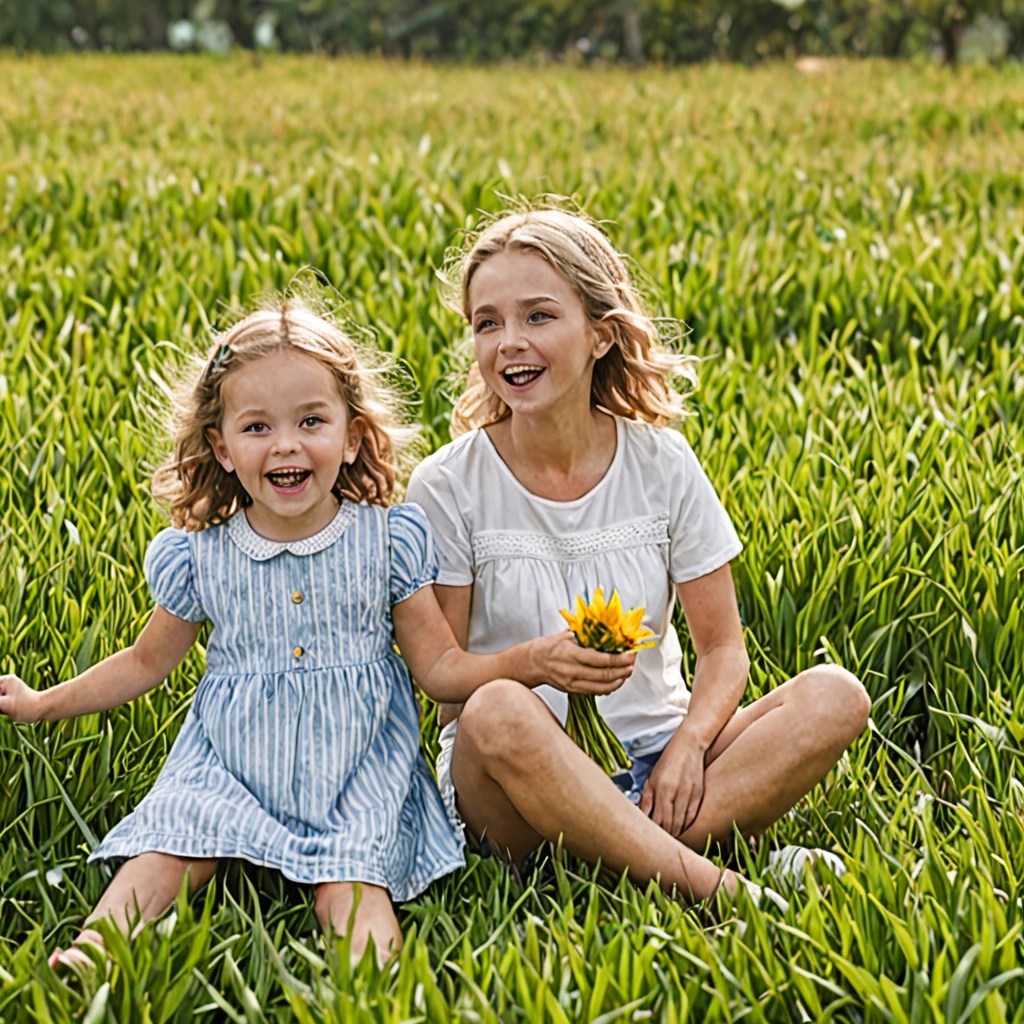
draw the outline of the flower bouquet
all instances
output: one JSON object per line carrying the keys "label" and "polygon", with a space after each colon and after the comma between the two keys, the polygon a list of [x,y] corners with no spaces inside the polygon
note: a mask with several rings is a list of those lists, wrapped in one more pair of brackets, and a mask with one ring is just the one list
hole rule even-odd
{"label": "flower bouquet", "polygon": [[[618,653],[654,646],[657,640],[652,630],[640,625],[646,609],[640,608],[623,611],[617,590],[613,590],[611,600],[606,603],[603,588],[597,587],[591,603],[587,604],[581,596],[577,596],[575,614],[563,609],[561,613],[581,646],[608,653]],[[597,708],[595,696],[591,694],[569,693],[566,731],[570,738],[610,776],[629,769],[632,763],[618,739],[602,718]]]}

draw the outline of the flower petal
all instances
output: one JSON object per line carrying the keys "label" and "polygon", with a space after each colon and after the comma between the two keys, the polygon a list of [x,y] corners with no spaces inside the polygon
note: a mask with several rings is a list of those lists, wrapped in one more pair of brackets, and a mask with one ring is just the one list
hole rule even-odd
{"label": "flower petal", "polygon": [[635,608],[626,613],[625,619],[623,625],[624,630],[631,632],[635,630],[640,625],[646,608]]}

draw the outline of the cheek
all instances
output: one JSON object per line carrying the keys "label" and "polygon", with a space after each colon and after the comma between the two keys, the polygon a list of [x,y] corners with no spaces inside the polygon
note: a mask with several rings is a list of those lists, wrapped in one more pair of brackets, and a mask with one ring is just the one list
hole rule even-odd
{"label": "cheek", "polygon": [[493,364],[495,354],[497,347],[486,335],[477,335],[474,339],[474,352],[475,360],[484,372],[488,372]]}
{"label": "cheek", "polygon": [[264,437],[248,437],[241,443],[236,445],[233,457],[236,464],[253,471],[258,471],[263,462],[268,456],[269,443]]}
{"label": "cheek", "polygon": [[564,328],[548,334],[543,343],[537,345],[537,350],[547,363],[555,376],[564,377],[575,377],[584,371],[591,350],[582,331],[574,328],[567,324]]}

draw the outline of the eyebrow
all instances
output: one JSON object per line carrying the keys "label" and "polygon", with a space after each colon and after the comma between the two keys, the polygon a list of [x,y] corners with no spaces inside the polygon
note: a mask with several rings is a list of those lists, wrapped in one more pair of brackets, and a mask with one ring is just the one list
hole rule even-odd
{"label": "eyebrow", "polygon": [[[315,400],[301,404],[298,408],[298,412],[302,412],[320,408],[329,408],[330,404],[323,400]],[[250,408],[242,411],[236,414],[236,418],[246,418],[252,416],[269,416],[268,411],[257,408]]]}
{"label": "eyebrow", "polygon": [[[541,303],[548,302],[560,305],[561,303],[552,296],[542,295],[517,300],[517,305],[521,308],[532,306]],[[496,307],[490,304],[480,306],[472,313],[475,316],[481,313],[490,313],[497,312]]]}

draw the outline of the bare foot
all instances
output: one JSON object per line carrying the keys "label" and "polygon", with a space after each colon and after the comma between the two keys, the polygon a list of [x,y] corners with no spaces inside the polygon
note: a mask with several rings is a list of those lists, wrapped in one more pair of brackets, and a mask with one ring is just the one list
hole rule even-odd
{"label": "bare foot", "polygon": [[716,893],[721,890],[734,899],[737,892],[741,885],[746,889],[754,904],[763,908],[763,900],[769,901],[784,913],[789,910],[789,903],[779,894],[767,886],[761,886],[728,869],[724,871]]}
{"label": "bare foot", "polygon": [[92,956],[82,947],[86,945],[97,947],[101,952],[106,952],[101,935],[93,929],[84,929],[75,940],[73,945],[66,950],[59,947],[55,949],[48,959],[48,965],[53,971],[59,966],[67,967],[77,974],[85,973],[96,969],[96,963]]}

